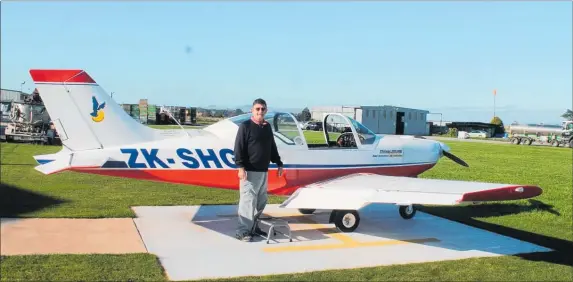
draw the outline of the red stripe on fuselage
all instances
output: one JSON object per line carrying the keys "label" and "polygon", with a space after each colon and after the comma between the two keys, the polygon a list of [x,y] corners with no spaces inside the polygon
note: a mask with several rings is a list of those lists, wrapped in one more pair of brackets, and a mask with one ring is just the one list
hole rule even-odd
{"label": "red stripe on fuselage", "polygon": [[[170,169],[110,169],[88,168],[72,168],[71,170],[79,172],[111,176],[156,181],[183,184],[203,186],[217,188],[238,190],[239,186],[239,182],[236,169],[217,169],[209,170],[205,169],[199,170],[188,169],[184,170]],[[393,166],[369,168],[304,169],[285,169],[283,177],[278,178],[276,169],[269,169],[268,182],[268,193],[275,195],[290,195],[301,186],[310,184],[328,179],[355,173],[374,173],[384,175],[414,177],[433,167],[436,164],[423,164],[421,165],[399,166]]]}
{"label": "red stripe on fuselage", "polygon": [[96,83],[87,73],[82,70],[65,70],[33,69],[29,71],[34,82],[60,83]]}

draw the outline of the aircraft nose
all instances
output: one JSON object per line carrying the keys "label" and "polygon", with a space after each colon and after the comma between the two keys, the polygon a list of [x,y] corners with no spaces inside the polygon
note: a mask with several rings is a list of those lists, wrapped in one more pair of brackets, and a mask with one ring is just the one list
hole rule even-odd
{"label": "aircraft nose", "polygon": [[436,141],[441,150],[448,152],[450,152],[450,147],[446,144],[442,142],[438,141]]}

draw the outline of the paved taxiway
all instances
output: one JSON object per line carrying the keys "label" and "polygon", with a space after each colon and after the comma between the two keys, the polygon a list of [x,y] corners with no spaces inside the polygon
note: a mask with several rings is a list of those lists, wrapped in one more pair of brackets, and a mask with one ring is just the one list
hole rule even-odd
{"label": "paved taxiway", "polygon": [[404,220],[399,216],[397,207],[390,205],[371,205],[361,210],[361,224],[354,233],[338,233],[332,224],[328,224],[329,211],[304,216],[293,210],[280,209],[275,205],[269,205],[265,211],[265,216],[279,217],[290,222],[293,242],[278,234],[277,241],[271,240],[269,244],[261,237],[250,243],[234,240],[236,221],[236,206],[222,206],[133,207],[137,216],[134,220],[149,253],[157,254],[170,280],[184,280],[276,274],[385,265],[460,259],[474,257],[495,256],[544,251],[550,250],[535,245],[419,212],[412,220]]}

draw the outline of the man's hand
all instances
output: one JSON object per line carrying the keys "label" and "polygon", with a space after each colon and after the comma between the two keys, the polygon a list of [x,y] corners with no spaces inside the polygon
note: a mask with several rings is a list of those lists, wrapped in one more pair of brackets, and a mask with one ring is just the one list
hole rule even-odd
{"label": "man's hand", "polygon": [[281,177],[283,174],[283,168],[284,167],[280,166],[279,165],[277,173],[278,177]]}
{"label": "man's hand", "polygon": [[240,167],[242,168],[239,168],[238,173],[238,178],[241,180],[245,180],[247,176],[247,173],[244,168]]}

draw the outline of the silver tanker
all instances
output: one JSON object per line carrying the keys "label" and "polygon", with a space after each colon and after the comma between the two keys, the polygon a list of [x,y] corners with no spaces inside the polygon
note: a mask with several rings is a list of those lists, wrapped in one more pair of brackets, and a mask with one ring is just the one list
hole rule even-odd
{"label": "silver tanker", "polygon": [[563,130],[563,128],[555,127],[534,126],[524,125],[511,125],[509,128],[509,134],[510,136],[515,133],[516,134],[534,134],[539,135],[560,134]]}
{"label": "silver tanker", "polygon": [[510,142],[514,144],[530,145],[534,142],[542,144],[549,144],[556,147],[559,146],[568,146],[573,149],[573,121],[562,121],[562,128],[556,127],[520,125],[511,125],[508,129],[508,137],[510,138]]}

